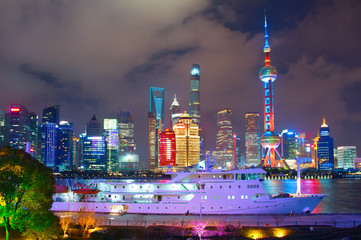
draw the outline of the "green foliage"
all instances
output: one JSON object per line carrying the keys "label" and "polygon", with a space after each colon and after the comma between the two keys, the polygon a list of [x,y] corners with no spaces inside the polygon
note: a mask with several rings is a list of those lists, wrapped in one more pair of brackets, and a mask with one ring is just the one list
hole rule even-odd
{"label": "green foliage", "polygon": [[22,150],[16,150],[9,147],[4,147],[0,152],[0,216],[8,226],[21,231],[31,232],[38,234],[45,233],[50,229],[52,225],[58,222],[57,220],[49,210],[52,205],[52,196],[55,190],[55,179],[51,170],[34,158]]}

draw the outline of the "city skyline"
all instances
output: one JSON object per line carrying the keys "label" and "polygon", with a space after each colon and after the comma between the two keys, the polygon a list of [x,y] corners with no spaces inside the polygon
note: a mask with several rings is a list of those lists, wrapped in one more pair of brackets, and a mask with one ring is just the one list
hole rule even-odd
{"label": "city skyline", "polygon": [[[1,62],[0,73],[3,92],[0,97],[0,110],[4,113],[8,111],[10,104],[22,103],[29,111],[39,114],[46,107],[57,105],[61,107],[60,119],[74,123],[74,133],[79,134],[85,131],[86,122],[95,114],[98,119],[103,119],[121,109],[132,109],[134,113],[135,141],[142,160],[147,159],[147,114],[149,106],[149,87],[165,88],[165,119],[169,119],[169,110],[175,93],[183,111],[188,110],[189,92],[189,70],[194,62],[201,66],[201,103],[202,126],[206,149],[215,148],[216,130],[216,114],[220,109],[231,108],[234,132],[243,137],[245,131],[243,117],[245,112],[259,112],[262,119],[262,85],[258,78],[258,71],[262,66],[264,56],[261,47],[263,43],[263,8],[267,8],[267,16],[272,47],[272,59],[280,74],[275,84],[277,133],[284,129],[293,129],[299,132],[311,132],[314,138],[322,122],[322,116],[326,117],[335,142],[335,147],[353,145],[361,147],[357,133],[361,131],[360,83],[358,75],[361,70],[357,62],[360,49],[358,42],[357,24],[361,18],[357,15],[361,8],[361,3],[354,1],[305,1],[301,3],[289,3],[285,1],[257,1],[250,3],[231,2],[226,4],[203,1],[196,2],[188,1],[152,4],[91,2],[61,3],[42,2],[27,8],[31,4],[18,1],[2,1],[0,5],[0,35],[4,40],[0,45]],[[144,11],[154,12],[146,15]]]}

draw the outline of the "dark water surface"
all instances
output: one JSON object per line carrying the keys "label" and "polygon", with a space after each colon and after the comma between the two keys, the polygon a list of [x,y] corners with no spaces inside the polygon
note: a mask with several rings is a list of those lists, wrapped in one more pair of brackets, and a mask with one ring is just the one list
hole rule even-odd
{"label": "dark water surface", "polygon": [[[310,179],[310,180],[301,180],[301,193],[316,194],[326,194],[326,196],[312,213],[361,213],[361,179]],[[264,180],[264,186],[269,194],[277,194],[280,192],[296,193],[297,186],[296,185],[296,180]]]}

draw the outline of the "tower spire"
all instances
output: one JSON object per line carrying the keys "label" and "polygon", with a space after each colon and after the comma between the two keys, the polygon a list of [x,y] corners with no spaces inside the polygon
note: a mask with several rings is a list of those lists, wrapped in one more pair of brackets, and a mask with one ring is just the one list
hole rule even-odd
{"label": "tower spire", "polygon": [[267,31],[267,27],[268,27],[267,23],[266,8],[264,11],[264,18],[265,24],[264,22],[265,33],[264,37],[265,39],[265,43],[263,51],[264,51],[265,55],[265,62],[266,66],[270,66],[270,54],[269,54],[271,50],[271,49],[269,45],[268,38],[269,36]]}
{"label": "tower spire", "polygon": [[322,123],[321,127],[328,127],[327,123],[326,125],[326,119],[324,115],[323,118],[323,125]]}

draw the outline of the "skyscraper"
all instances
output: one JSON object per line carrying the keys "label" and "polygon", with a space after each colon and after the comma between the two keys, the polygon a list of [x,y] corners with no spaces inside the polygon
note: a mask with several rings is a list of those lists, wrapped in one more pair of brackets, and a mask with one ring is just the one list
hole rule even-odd
{"label": "skyscraper", "polygon": [[135,137],[135,131],[134,126],[133,113],[131,109],[127,111],[124,111],[120,110],[118,114],[118,118],[119,140],[119,154],[121,155],[127,153],[132,153],[136,150]]}
{"label": "skyscraper", "polygon": [[107,145],[106,140],[102,133],[101,125],[94,115],[91,120],[87,123],[86,132],[86,136],[83,143],[83,165],[85,170],[107,171],[107,166],[106,149]]}
{"label": "skyscraper", "polygon": [[356,146],[339,146],[341,147],[337,147],[337,164],[338,168],[348,169],[356,167],[355,166],[355,160],[357,156],[356,151]]}
{"label": "skyscraper", "polygon": [[4,116],[0,111],[0,148],[4,146],[5,140],[5,120]]}
{"label": "skyscraper", "polygon": [[59,113],[59,105],[54,106],[43,109],[42,124],[40,128],[41,145],[42,153],[42,160],[45,165],[51,168],[54,168],[57,161],[59,157],[58,152],[59,148],[58,135]]}
{"label": "skyscraper", "polygon": [[59,123],[58,130],[58,143],[59,147],[58,152],[58,159],[55,164],[59,171],[64,171],[66,170],[73,165],[73,124],[66,121],[62,121]]}
{"label": "skyscraper", "polygon": [[170,127],[173,128],[173,126],[177,123],[179,119],[182,114],[180,106],[177,100],[176,95],[174,96],[174,100],[170,108],[170,114],[172,126]]}
{"label": "skyscraper", "polygon": [[152,87],[150,89],[150,112],[155,116],[157,123],[156,128],[160,131],[162,131],[164,128],[164,124],[165,120],[164,115],[164,88],[160,88]]}
{"label": "skyscraper", "polygon": [[[274,129],[274,112],[273,89],[273,83],[277,78],[277,72],[276,68],[270,65],[270,53],[271,49],[268,43],[267,24],[266,15],[265,18],[265,44],[263,50],[265,54],[265,66],[260,70],[259,75],[261,81],[263,82],[264,86],[264,132],[261,139],[261,144],[265,149],[265,153],[262,159],[261,165],[267,167],[278,167],[282,165],[287,168],[289,168],[281,155],[277,149],[281,142],[280,138]],[[279,160],[276,160],[276,153],[278,154]]]}
{"label": "skyscraper", "polygon": [[282,156],[286,159],[296,159],[297,155],[296,142],[296,132],[292,130],[284,129],[281,133],[281,148]]}
{"label": "skyscraper", "polygon": [[216,161],[218,166],[224,169],[234,169],[234,141],[233,130],[231,120],[231,115],[232,113],[230,109],[225,109],[217,112],[217,126],[216,149]]}
{"label": "skyscraper", "polygon": [[176,139],[175,134],[172,130],[166,129],[166,130],[160,133],[159,136],[159,167],[163,167],[172,166],[172,167],[176,166]]}
{"label": "skyscraper", "polygon": [[119,146],[119,141],[118,120],[116,119],[104,119],[104,135],[106,139],[107,143],[107,171],[110,172],[118,172],[119,170],[118,152]]}
{"label": "skyscraper", "polygon": [[150,111],[148,114],[148,170],[150,170],[154,171],[158,166],[157,147],[157,128],[156,130],[157,122],[156,118]]}
{"label": "skyscraper", "polygon": [[189,114],[185,112],[180,118],[178,122],[173,128],[176,138],[176,165],[181,168],[191,166],[197,164],[200,160],[200,145],[199,128],[197,124],[193,122]]}
{"label": "skyscraper", "polygon": [[200,66],[197,64],[193,64],[193,65],[190,72],[191,74],[190,89],[190,93],[189,98],[190,96],[189,103],[189,114],[191,117],[194,123],[198,124],[199,127],[201,119],[200,110]]}
{"label": "skyscraper", "polygon": [[327,119],[323,118],[323,123],[321,126],[319,134],[320,134],[319,141],[318,139],[317,146],[318,166],[319,171],[320,170],[333,170],[334,168],[334,152],[333,147],[334,149],[333,139],[330,135],[330,130],[327,124],[326,125],[326,120]]}
{"label": "skyscraper", "polygon": [[246,129],[245,138],[245,150],[246,148],[245,157],[245,165],[249,167],[252,166],[259,166],[261,162],[261,147],[260,140],[259,119],[259,114],[254,112],[250,112],[245,114]]}
{"label": "skyscraper", "polygon": [[101,125],[94,114],[91,120],[87,123],[86,130],[86,135],[87,137],[96,136],[102,136],[102,130]]}
{"label": "skyscraper", "polygon": [[16,149],[21,149],[26,150],[28,144],[30,148],[31,137],[30,124],[31,126],[30,120],[29,113],[25,106],[18,104],[11,104],[10,108],[10,112],[6,114],[5,121],[5,127],[6,131],[5,138],[5,143]]}

